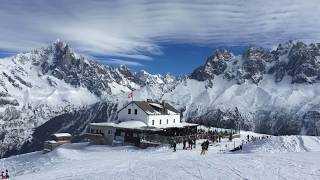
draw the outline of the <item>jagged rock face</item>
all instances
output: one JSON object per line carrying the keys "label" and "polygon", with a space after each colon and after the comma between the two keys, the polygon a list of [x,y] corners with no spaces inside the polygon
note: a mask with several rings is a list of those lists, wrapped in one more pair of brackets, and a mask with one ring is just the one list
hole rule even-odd
{"label": "jagged rock face", "polygon": [[242,68],[243,70],[241,76],[242,78],[247,79],[251,79],[253,83],[259,83],[263,78],[263,74],[265,73],[266,67],[266,63],[270,62],[274,59],[271,53],[267,51],[262,48],[249,48],[243,55],[244,63]]}
{"label": "jagged rock face", "polygon": [[[281,82],[286,75],[286,74],[290,75],[293,83],[314,83],[320,79],[320,44],[311,44],[307,45],[302,42],[295,42],[291,41],[284,44],[280,44],[276,50],[269,52],[271,51],[261,48],[250,48],[243,53],[241,57],[232,58],[232,55],[225,50],[221,50],[207,60],[206,64],[197,68],[190,77],[202,81],[212,79],[216,76],[224,73],[224,78],[228,80],[236,79],[238,84],[242,84],[247,80],[251,81],[257,85],[263,78],[264,74],[273,74],[275,78],[275,82]],[[231,60],[237,64],[230,63],[230,58]],[[230,69],[233,68],[233,72],[225,69]]]}
{"label": "jagged rock face", "polygon": [[241,114],[237,108],[233,109],[227,110],[224,111],[219,109],[214,109],[210,110],[203,114],[199,116],[197,113],[191,112],[189,113],[192,113],[188,115],[187,121],[202,124],[208,126],[219,127],[233,129],[238,129],[240,128],[244,130],[248,130],[252,129],[251,124],[248,124],[246,118],[241,116]]}
{"label": "jagged rock face", "polygon": [[209,57],[205,65],[198,68],[191,74],[191,78],[194,79],[201,81],[204,81],[208,79],[213,79],[215,75],[219,75],[223,73],[226,70],[227,66],[227,62],[231,60],[233,57],[233,56],[228,50],[224,49],[218,49],[214,54],[214,55]]}
{"label": "jagged rock face", "polygon": [[288,56],[289,60],[287,68],[288,74],[292,76],[292,82],[295,83],[312,83],[319,79],[320,61],[320,56],[319,47],[317,44],[313,44],[307,45],[301,42],[297,42],[299,43],[294,44],[290,51]]}
{"label": "jagged rock face", "polygon": [[[59,79],[63,80],[67,83],[72,85],[75,87],[84,87],[98,96],[100,96],[105,92],[111,96],[111,89],[109,83],[115,82],[126,86],[131,89],[135,89],[125,82],[128,80],[140,85],[144,84],[126,67],[122,65],[119,69],[104,65],[99,63],[95,61],[89,61],[85,59],[81,56],[76,55],[70,47],[66,44],[59,41],[55,43],[54,42],[53,46],[46,48],[44,52],[44,60],[41,65],[43,74],[50,74]],[[49,60],[52,58],[52,61]]]}
{"label": "jagged rock face", "polygon": [[303,116],[303,120],[302,122],[304,134],[312,135],[315,136],[319,136],[320,134],[320,113],[317,111],[309,111]]}

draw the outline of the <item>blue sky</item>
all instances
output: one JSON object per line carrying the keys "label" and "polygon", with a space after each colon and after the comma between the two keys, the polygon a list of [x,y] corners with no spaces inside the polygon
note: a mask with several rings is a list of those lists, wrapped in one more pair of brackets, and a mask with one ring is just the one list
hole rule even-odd
{"label": "blue sky", "polygon": [[33,49],[45,46],[59,39],[68,43],[79,53],[113,65],[125,64],[135,71],[142,69],[155,73],[162,73],[171,72],[175,74],[182,74],[189,73],[196,67],[204,63],[207,56],[211,55],[217,47],[225,47],[230,49],[237,54],[249,46],[256,46],[270,48],[290,40],[300,40],[307,43],[314,42],[320,42],[320,4],[318,0],[270,0],[266,1],[256,0],[209,0],[205,1],[183,0],[120,0],[116,1],[108,0],[54,0],[2,0],[0,8],[0,57],[10,56],[15,53],[29,51]]}
{"label": "blue sky", "polygon": [[[193,70],[199,66],[204,64],[208,56],[212,55],[216,49],[221,48],[226,48],[230,50],[233,54],[238,55],[240,54],[248,48],[247,46],[220,46],[216,45],[208,46],[202,46],[190,44],[161,44],[161,48],[162,54],[154,55],[150,55],[152,59],[150,60],[141,60],[137,62],[140,64],[128,65],[128,67],[133,71],[137,72],[143,69],[153,74],[157,73],[162,74],[170,73],[176,75],[184,75],[192,73]],[[118,57],[102,56],[94,57],[104,63],[105,61],[110,62],[110,59],[115,59]],[[123,60],[129,61],[133,59],[128,58]],[[111,64],[117,65],[118,62]]]}

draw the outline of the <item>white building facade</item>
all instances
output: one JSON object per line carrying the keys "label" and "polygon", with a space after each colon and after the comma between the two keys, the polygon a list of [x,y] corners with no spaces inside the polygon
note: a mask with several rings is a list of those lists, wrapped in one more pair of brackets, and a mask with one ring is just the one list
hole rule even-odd
{"label": "white building facade", "polygon": [[128,104],[118,112],[118,119],[120,122],[129,121],[139,121],[144,122],[147,126],[160,127],[164,125],[177,125],[181,123],[180,118],[180,112],[174,108],[174,107],[169,104],[165,102],[156,102],[149,100],[145,101],[133,101]]}

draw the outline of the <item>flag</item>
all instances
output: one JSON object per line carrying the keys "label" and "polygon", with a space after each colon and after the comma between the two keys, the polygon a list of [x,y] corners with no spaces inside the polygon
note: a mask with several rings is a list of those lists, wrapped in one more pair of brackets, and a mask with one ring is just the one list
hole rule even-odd
{"label": "flag", "polygon": [[128,94],[128,98],[132,98],[133,96],[133,92],[131,92]]}

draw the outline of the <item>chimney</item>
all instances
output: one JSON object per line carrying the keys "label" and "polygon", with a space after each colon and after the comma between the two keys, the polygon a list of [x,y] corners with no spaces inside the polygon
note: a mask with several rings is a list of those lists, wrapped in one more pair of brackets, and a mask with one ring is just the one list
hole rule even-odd
{"label": "chimney", "polygon": [[162,104],[163,110],[164,113],[168,113],[167,112],[165,105],[165,100],[163,100],[161,104]]}

